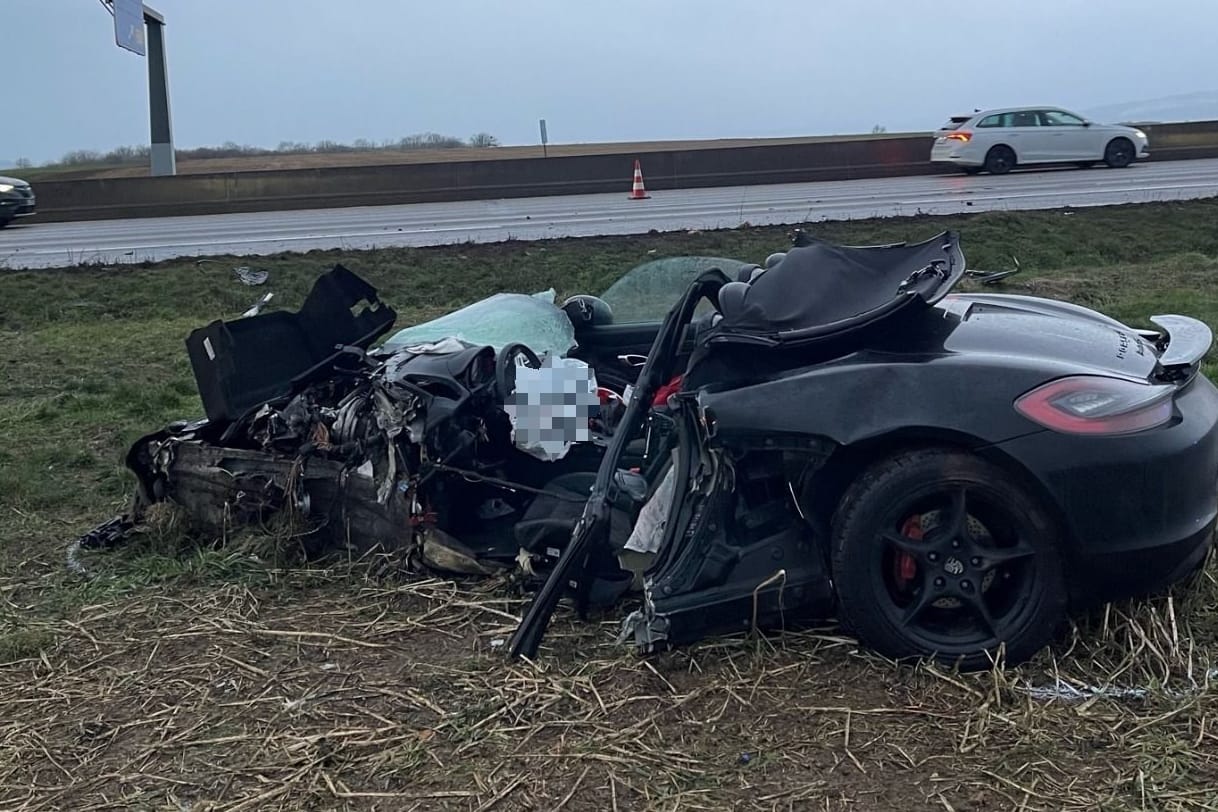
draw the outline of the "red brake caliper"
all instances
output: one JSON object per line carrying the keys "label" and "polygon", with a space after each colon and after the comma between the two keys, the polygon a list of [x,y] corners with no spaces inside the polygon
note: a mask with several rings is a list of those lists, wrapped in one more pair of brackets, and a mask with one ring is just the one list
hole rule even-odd
{"label": "red brake caliper", "polygon": [[[907,552],[899,551],[896,558],[896,578],[902,585],[906,585],[913,580],[917,572],[917,565],[915,559]],[[921,515],[915,515],[908,518],[902,526],[901,531],[902,536],[920,542],[924,537],[921,522]]]}

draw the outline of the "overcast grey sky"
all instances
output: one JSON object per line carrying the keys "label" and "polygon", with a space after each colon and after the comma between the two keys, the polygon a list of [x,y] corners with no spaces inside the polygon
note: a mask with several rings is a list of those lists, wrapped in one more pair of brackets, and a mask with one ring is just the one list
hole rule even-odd
{"label": "overcast grey sky", "polygon": [[[1217,0],[845,0],[510,0],[156,0],[150,4],[166,15],[173,119],[179,148],[228,141],[272,147],[281,141],[388,139],[428,130],[461,137],[487,130],[505,143],[535,143],[538,118],[547,118],[551,142],[817,134],[867,131],[879,123],[891,131],[932,129],[954,112],[1008,104],[1049,103],[1082,108],[1215,88]],[[0,0],[0,39],[4,44],[3,126],[0,130],[0,161],[25,157],[39,163],[73,149],[148,143],[145,60],[114,46],[113,21],[97,0]]]}

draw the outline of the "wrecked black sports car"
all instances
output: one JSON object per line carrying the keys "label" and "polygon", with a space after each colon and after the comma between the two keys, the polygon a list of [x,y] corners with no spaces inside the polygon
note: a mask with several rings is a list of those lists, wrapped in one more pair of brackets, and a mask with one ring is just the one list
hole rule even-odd
{"label": "wrecked black sports car", "polygon": [[[446,572],[509,572],[537,590],[508,648],[514,656],[535,656],[557,602],[570,595],[581,614],[641,591],[641,606],[625,616],[621,635],[645,653],[718,633],[775,627],[834,614],[867,645],[891,657],[932,656],[968,667],[984,666],[1001,646],[1012,663],[1039,651],[1072,610],[1157,589],[1198,571],[1210,547],[1218,506],[1218,392],[1199,368],[1213,341],[1208,326],[1184,316],[1155,316],[1156,330],[1137,330],[1083,307],[1021,295],[949,293],[967,272],[957,234],[945,233],[921,243],[846,248],[800,234],[794,247],[759,264],[701,258],[662,260],[637,268],[599,297],[577,296],[558,307],[541,296],[484,300],[471,311],[404,331],[370,351],[395,318],[370,287],[340,267],[321,279],[301,311],[212,323],[187,341],[208,419],[169,427],[137,443],[127,460],[141,482],[134,514],[96,531],[85,543],[101,543],[122,533],[151,502],[173,500],[219,529],[289,511],[309,518],[315,543],[398,550],[418,566]],[[538,311],[490,325],[484,315],[526,304]]]}

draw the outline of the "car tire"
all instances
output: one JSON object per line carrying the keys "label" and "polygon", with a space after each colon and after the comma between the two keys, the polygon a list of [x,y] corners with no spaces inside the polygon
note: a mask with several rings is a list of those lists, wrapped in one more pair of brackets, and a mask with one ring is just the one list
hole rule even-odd
{"label": "car tire", "polygon": [[1104,161],[1110,168],[1124,168],[1133,163],[1135,156],[1135,149],[1130,139],[1118,137],[1109,142],[1105,150]]}
{"label": "car tire", "polygon": [[1030,658],[1050,642],[1066,616],[1068,602],[1058,524],[1026,486],[1004,469],[973,455],[949,449],[929,449],[892,456],[871,466],[850,486],[840,504],[832,523],[832,568],[842,624],[866,646],[894,660],[926,658],[972,670],[989,667],[1001,646],[1005,647],[1005,661],[1012,665]]}
{"label": "car tire", "polygon": [[1010,147],[1003,145],[998,145],[991,148],[986,155],[984,169],[991,174],[999,175],[1008,173],[1016,164],[1016,157],[1014,152]]}

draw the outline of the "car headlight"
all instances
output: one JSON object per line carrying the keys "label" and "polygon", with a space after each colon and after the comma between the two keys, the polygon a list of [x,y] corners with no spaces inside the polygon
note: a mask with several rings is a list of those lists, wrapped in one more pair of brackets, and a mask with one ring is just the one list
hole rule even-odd
{"label": "car headlight", "polygon": [[1143,131],[1139,130],[1135,130],[1134,133],[1136,137],[1143,139],[1147,139],[1146,135]]}
{"label": "car headlight", "polygon": [[12,192],[16,187],[10,184],[0,184],[0,193],[5,193]]}

